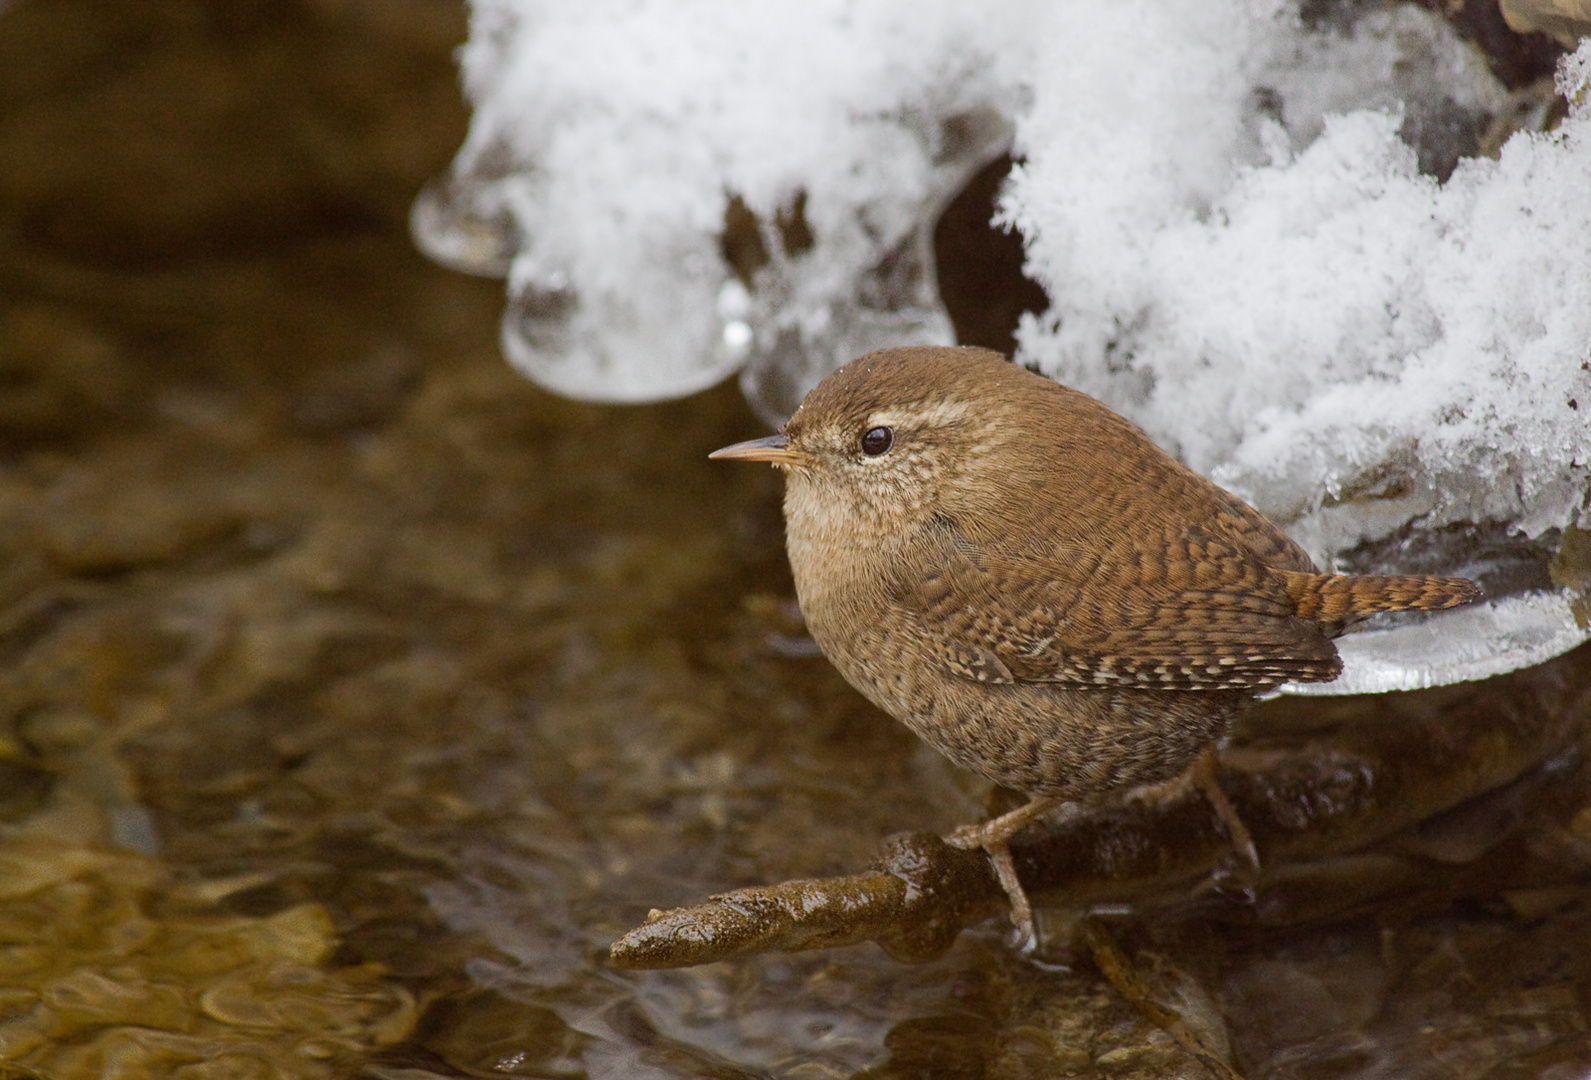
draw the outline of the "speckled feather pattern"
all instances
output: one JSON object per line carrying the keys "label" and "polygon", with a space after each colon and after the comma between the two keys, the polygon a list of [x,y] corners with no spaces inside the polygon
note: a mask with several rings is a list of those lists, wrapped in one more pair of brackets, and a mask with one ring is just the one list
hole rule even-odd
{"label": "speckled feather pattern", "polygon": [[[1347,577],[1319,574],[1304,552],[1256,510],[1177,463],[1128,422],[1093,399],[1032,374],[983,349],[890,349],[855,360],[814,389],[785,429],[802,462],[790,467],[785,507],[790,556],[803,613],[821,649],[854,686],[959,764],[1032,794],[1088,799],[1173,777],[1224,732],[1238,710],[1258,691],[1287,681],[1330,681],[1342,668],[1330,636],[1373,611],[1449,607],[1476,598],[1474,584],[1457,578]],[[875,426],[891,427],[894,445],[874,458],[861,452],[860,435]]]}

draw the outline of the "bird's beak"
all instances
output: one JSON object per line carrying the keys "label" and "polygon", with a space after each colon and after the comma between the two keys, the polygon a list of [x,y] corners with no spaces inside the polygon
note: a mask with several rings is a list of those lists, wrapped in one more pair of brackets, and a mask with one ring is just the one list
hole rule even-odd
{"label": "bird's beak", "polygon": [[742,461],[764,461],[779,465],[797,465],[804,461],[806,456],[798,450],[791,447],[789,438],[781,433],[762,438],[733,444],[710,453],[708,458]]}

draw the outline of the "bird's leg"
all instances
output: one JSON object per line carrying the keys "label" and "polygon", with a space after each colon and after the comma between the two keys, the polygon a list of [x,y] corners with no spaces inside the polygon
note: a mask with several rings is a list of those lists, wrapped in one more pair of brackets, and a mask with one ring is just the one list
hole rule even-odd
{"label": "bird's leg", "polygon": [[1214,810],[1235,852],[1252,873],[1260,869],[1260,861],[1252,836],[1220,784],[1218,776],[1218,751],[1211,745],[1194,761],[1189,773],[1192,784],[1202,792]]}
{"label": "bird's leg", "polygon": [[980,823],[961,826],[943,838],[948,845],[961,849],[982,848],[989,857],[997,879],[1010,903],[1010,917],[1018,931],[1021,944],[1026,947],[1036,943],[1031,906],[1016,873],[1009,849],[1009,839],[1024,827],[1063,801],[1054,797],[1034,796],[1025,804],[1004,814]]}

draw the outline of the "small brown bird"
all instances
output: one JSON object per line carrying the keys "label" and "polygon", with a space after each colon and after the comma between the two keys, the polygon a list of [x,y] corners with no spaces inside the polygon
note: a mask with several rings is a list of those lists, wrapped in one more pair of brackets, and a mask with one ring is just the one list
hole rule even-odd
{"label": "small brown bird", "polygon": [[[1013,812],[950,834],[950,843],[987,850],[1024,939],[1032,941],[1031,913],[1006,844],[1021,827],[1060,802],[1091,803],[1183,775],[1223,737],[1234,717],[1257,693],[1284,682],[1332,681],[1343,667],[1331,638],[1371,612],[1454,607],[1479,598],[1477,585],[1459,577],[1321,575],[1302,549],[1249,505],[1183,466],[1102,403],[977,348],[884,349],[852,361],[817,385],[779,434],[719,449],[712,458],[771,462],[786,472],[787,545],[799,601],[813,639],[853,687],[958,764],[1034,798]],[[1207,767],[1208,788],[1239,847],[1248,842]]]}

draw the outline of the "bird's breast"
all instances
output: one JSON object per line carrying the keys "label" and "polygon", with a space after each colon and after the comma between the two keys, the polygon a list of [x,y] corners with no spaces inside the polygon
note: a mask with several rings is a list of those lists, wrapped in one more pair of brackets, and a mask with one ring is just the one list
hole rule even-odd
{"label": "bird's breast", "polygon": [[894,559],[898,559],[898,539],[879,535],[880,530],[855,520],[859,511],[853,502],[828,495],[817,484],[790,484],[785,501],[787,549],[798,598],[809,631],[831,661],[854,683],[861,674],[857,666],[878,662],[879,633],[896,636],[891,627],[897,613],[892,613],[890,598]]}

